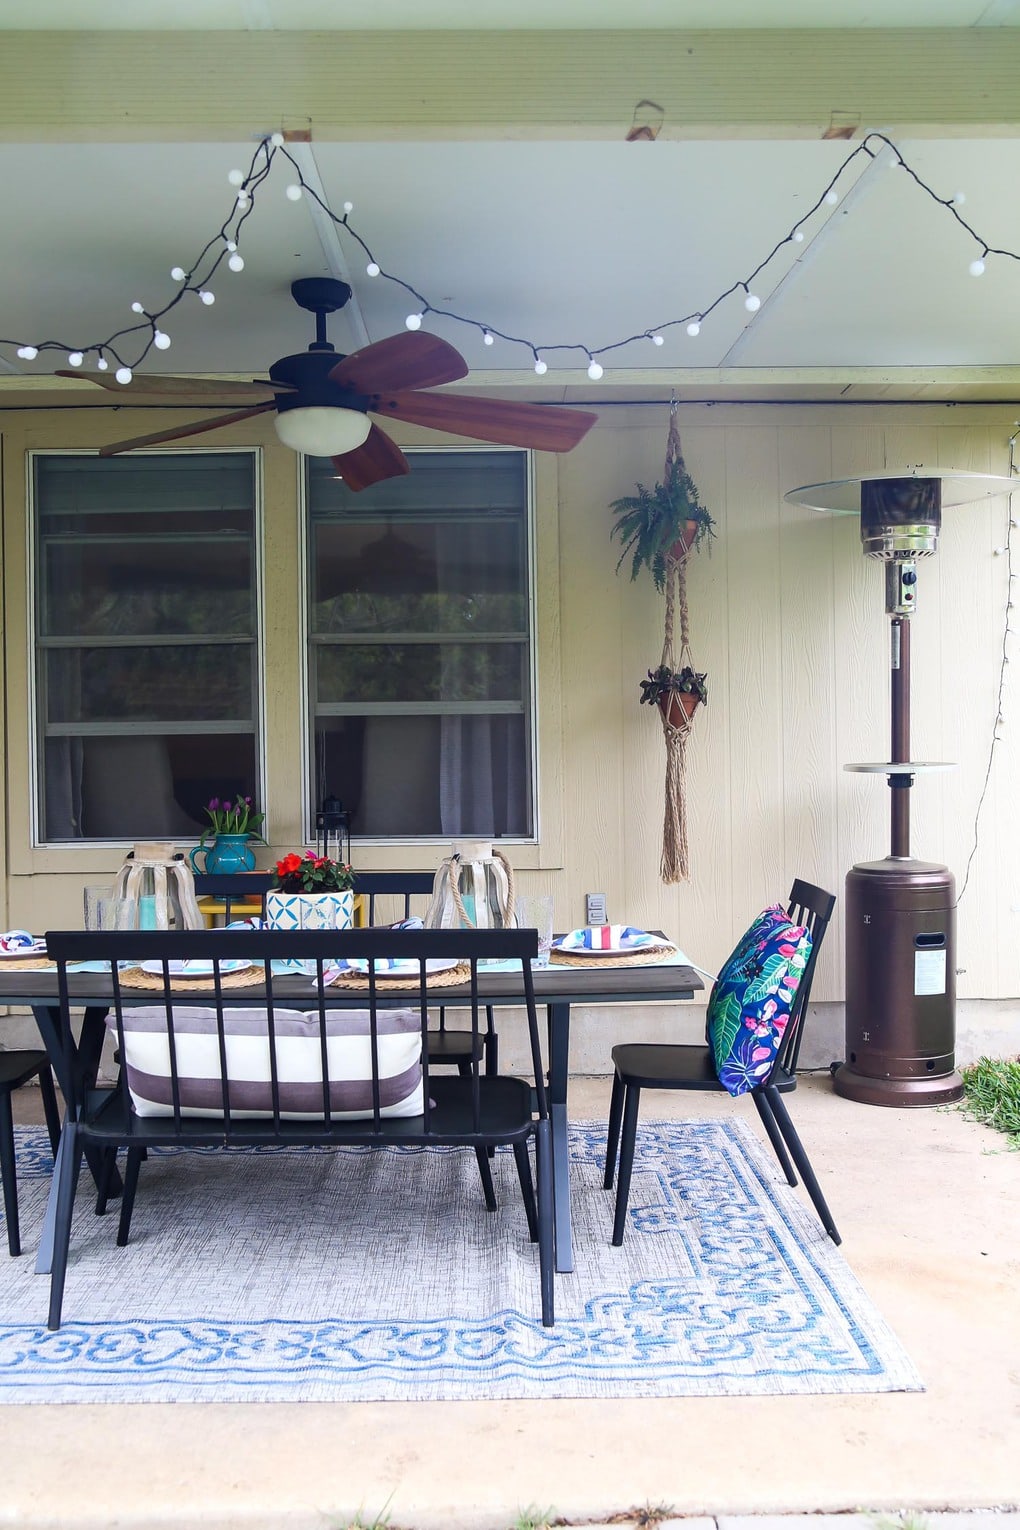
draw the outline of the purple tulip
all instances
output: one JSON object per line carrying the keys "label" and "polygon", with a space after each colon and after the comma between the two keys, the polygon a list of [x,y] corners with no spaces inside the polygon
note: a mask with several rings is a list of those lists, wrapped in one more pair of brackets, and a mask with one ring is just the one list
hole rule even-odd
{"label": "purple tulip", "polygon": [[220,805],[218,797],[214,797],[210,801],[208,805],[210,812],[218,809]]}

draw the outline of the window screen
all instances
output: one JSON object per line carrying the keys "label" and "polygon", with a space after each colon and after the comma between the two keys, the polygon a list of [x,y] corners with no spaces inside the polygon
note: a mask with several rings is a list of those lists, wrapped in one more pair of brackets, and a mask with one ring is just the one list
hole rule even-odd
{"label": "window screen", "polygon": [[531,633],[527,453],[515,451],[410,452],[411,473],[352,495],[324,459],[307,460],[309,711],[312,722],[313,801],[335,794],[351,810],[353,834],[372,837],[529,836],[533,835]]}
{"label": "window screen", "polygon": [[201,810],[211,796],[256,795],[258,694],[255,547],[255,461],[252,453],[163,455],[102,460],[94,456],[39,455],[34,458],[37,782],[39,833],[44,842],[136,838],[193,838],[208,821]]}

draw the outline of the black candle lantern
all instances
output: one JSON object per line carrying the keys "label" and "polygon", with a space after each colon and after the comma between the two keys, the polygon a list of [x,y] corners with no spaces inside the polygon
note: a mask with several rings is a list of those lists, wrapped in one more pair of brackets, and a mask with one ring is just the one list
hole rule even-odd
{"label": "black candle lantern", "polygon": [[316,829],[317,855],[348,865],[351,863],[350,812],[344,809],[341,801],[333,796],[326,796],[316,814]]}

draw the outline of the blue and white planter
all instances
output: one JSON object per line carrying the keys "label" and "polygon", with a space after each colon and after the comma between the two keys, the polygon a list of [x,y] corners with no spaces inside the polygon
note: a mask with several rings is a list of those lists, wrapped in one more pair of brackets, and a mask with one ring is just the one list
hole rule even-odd
{"label": "blue and white planter", "polygon": [[303,893],[268,892],[266,899],[266,922],[269,927],[289,931],[303,930],[348,929],[354,925],[354,893],[348,890],[339,892]]}

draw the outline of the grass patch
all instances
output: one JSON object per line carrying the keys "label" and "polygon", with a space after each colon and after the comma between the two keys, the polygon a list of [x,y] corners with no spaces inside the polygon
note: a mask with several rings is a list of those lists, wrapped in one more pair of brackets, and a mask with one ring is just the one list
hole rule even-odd
{"label": "grass patch", "polygon": [[962,1071],[965,1093],[962,1107],[965,1113],[1005,1134],[1008,1147],[1013,1150],[1020,1150],[1020,1060],[1001,1060],[982,1058]]}

